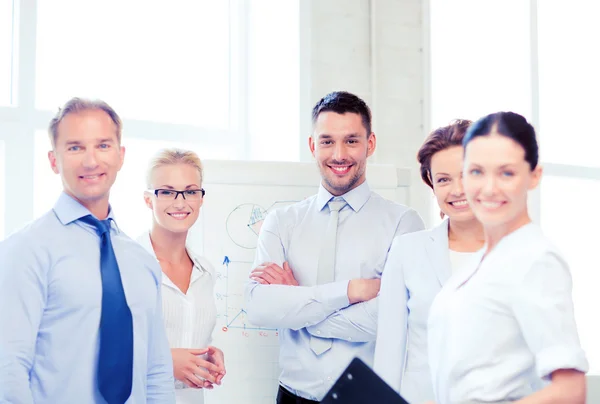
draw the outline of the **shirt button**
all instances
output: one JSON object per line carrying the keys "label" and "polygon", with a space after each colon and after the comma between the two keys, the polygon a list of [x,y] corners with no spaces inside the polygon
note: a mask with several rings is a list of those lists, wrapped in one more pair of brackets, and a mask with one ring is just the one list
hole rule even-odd
{"label": "shirt button", "polygon": [[327,380],[330,381],[331,381],[331,377],[327,377]]}
{"label": "shirt button", "polygon": [[352,338],[350,337],[348,337],[348,341],[352,341]]}
{"label": "shirt button", "polygon": [[320,331],[316,331],[317,336],[318,335],[321,335],[321,332]]}

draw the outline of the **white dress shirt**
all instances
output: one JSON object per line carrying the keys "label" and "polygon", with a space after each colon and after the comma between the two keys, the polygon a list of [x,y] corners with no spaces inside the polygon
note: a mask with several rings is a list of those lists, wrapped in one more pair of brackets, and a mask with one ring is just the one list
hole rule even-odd
{"label": "white dress shirt", "polygon": [[[163,319],[170,348],[181,348],[198,349],[206,347],[211,343],[212,333],[215,327],[217,311],[214,296],[214,289],[216,277],[214,268],[207,260],[193,252],[190,248],[186,247],[187,252],[194,265],[188,290],[185,294],[162,272],[162,299]],[[181,382],[176,380],[175,383],[177,404],[202,404],[204,400],[203,390],[189,388]],[[146,232],[136,240],[156,258],[151,242],[149,232]]]}
{"label": "white dress shirt", "polygon": [[[251,280],[246,287],[246,310],[250,321],[259,326],[279,328],[281,377],[279,382],[294,394],[310,400],[320,401],[355,355],[371,365],[373,356],[377,314],[377,298],[361,303],[349,305],[347,290],[349,280],[357,278],[377,278],[381,276],[389,248],[395,235],[423,229],[423,222],[414,210],[385,199],[370,190],[366,182],[342,196],[348,204],[339,213],[335,267],[335,282],[317,286],[317,268],[319,255],[329,219],[328,201],[334,197],[321,186],[317,194],[293,205],[276,210],[267,216],[260,232],[254,266],[267,262],[273,262],[279,265],[288,262],[300,286],[263,285]],[[333,346],[326,352],[318,356],[309,348],[310,335],[333,339]]]}
{"label": "white dress shirt", "polygon": [[558,251],[543,235],[538,225],[528,224],[504,237],[481,261],[485,248],[480,251],[470,265],[447,282],[432,304],[428,325],[429,362],[437,404],[451,404],[471,401],[478,402],[491,402],[521,399],[542,388],[552,372],[561,369],[576,369],[586,373],[589,366],[579,342],[573,311],[571,276],[567,265]]}

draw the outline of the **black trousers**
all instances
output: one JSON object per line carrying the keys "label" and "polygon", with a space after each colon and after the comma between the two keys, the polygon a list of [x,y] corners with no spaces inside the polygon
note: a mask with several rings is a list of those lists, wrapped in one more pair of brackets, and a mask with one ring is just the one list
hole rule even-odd
{"label": "black trousers", "polygon": [[279,386],[276,403],[279,404],[319,404],[318,401],[309,400],[295,395],[286,389],[281,386]]}

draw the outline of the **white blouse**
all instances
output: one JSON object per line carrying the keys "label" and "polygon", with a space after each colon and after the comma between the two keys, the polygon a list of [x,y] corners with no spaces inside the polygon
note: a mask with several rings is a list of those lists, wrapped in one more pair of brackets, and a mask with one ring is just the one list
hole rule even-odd
{"label": "white blouse", "polygon": [[[214,296],[214,289],[216,277],[214,268],[206,259],[193,253],[190,248],[186,247],[188,254],[192,260],[194,265],[188,290],[185,294],[162,272],[162,308],[167,337],[171,348],[190,348],[197,349],[206,347],[211,343],[213,330],[216,324],[217,311]],[[203,390],[187,388],[182,382],[175,380],[177,404],[191,403],[198,404],[203,403]],[[140,236],[137,240],[146,250],[156,257],[151,243],[149,231]]]}
{"label": "white blouse", "polygon": [[520,399],[542,388],[552,372],[561,369],[576,369],[585,373],[589,366],[580,345],[573,312],[571,276],[567,265],[558,251],[544,236],[537,225],[528,224],[508,235],[481,261],[485,248],[478,253],[468,267],[453,276],[444,286],[432,304],[428,324],[429,362],[437,404],[448,404],[472,401],[489,402]]}
{"label": "white blouse", "polygon": [[465,267],[472,259],[476,253],[472,252],[460,252],[452,250],[448,250],[449,252],[449,257],[451,265],[452,274],[454,274],[465,268]]}

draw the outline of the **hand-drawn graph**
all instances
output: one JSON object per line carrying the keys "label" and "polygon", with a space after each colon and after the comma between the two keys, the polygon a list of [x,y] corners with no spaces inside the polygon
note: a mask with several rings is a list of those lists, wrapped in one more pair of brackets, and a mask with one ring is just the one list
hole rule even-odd
{"label": "hand-drawn graph", "polygon": [[[236,292],[242,290],[249,274],[247,269],[253,262],[237,261],[233,261],[227,256],[225,256],[222,263],[223,268],[217,279],[225,284],[225,295],[217,294],[217,299],[224,301],[223,325],[221,329],[224,333],[231,329],[239,329],[251,331],[272,331],[277,337],[277,330],[273,329],[254,326],[247,321],[246,312],[243,308],[243,296]],[[237,271],[239,265],[244,267]],[[231,289],[230,285],[231,280]]]}
{"label": "hand-drawn graph", "polygon": [[[256,203],[244,203],[237,206],[227,215],[226,223],[227,235],[234,245],[231,249],[236,255],[227,255],[223,257],[217,280],[217,300],[223,305],[220,311],[221,329],[224,333],[231,329],[240,329],[248,331],[258,331],[264,333],[270,331],[272,335],[277,335],[276,330],[254,326],[247,321],[247,317],[243,302],[243,292],[253,260],[254,251],[263,221],[268,213],[276,209],[295,203],[297,201],[276,201],[266,209]],[[241,256],[249,259],[232,259]]]}
{"label": "hand-drawn graph", "polygon": [[237,206],[231,211],[227,217],[225,225],[228,236],[235,245],[241,248],[248,249],[255,249],[259,233],[266,215],[270,212],[281,207],[295,203],[297,201],[275,201],[272,205],[265,209],[260,205],[253,203],[244,203]]}
{"label": "hand-drawn graph", "polygon": [[259,233],[263,222],[268,213],[275,209],[294,203],[296,201],[278,201],[264,207],[256,203],[241,203],[229,208],[223,204],[214,206],[210,217],[208,206],[205,211],[205,225],[207,229],[218,229],[204,237],[204,246],[216,268],[217,278],[215,288],[218,314],[217,327],[214,333],[214,344],[226,352],[227,375],[224,386],[206,393],[207,404],[214,404],[224,402],[246,402],[252,404],[274,402],[277,389],[279,374],[278,358],[279,352],[277,329],[259,327],[249,322],[244,307],[244,291],[253,262]]}

